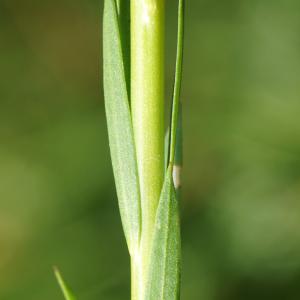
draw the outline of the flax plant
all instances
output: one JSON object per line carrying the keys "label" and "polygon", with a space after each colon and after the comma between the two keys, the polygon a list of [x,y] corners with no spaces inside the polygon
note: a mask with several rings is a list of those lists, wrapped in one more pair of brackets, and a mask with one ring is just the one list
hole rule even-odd
{"label": "flax plant", "polygon": [[[165,0],[104,0],[103,35],[103,61],[105,106],[112,163],[122,223],[131,261],[131,300],[176,300],[180,298],[180,230],[178,204],[180,181],[181,159],[181,104],[179,100],[182,71],[183,41],[184,0],[178,0],[178,34],[176,68],[171,113],[168,132],[165,139],[164,111],[165,107],[164,94],[164,46]],[[55,271],[57,279],[67,300],[76,299],[69,291],[57,270]]]}

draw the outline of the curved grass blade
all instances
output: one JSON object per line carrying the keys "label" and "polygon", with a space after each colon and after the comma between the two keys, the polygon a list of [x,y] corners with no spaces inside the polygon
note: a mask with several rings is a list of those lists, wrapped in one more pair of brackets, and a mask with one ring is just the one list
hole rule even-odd
{"label": "curved grass blade", "polygon": [[113,168],[120,210],[122,222],[126,238],[130,253],[139,246],[141,224],[140,197],[136,157],[133,134],[132,124],[127,91],[119,26],[118,21],[117,9],[115,0],[105,0],[104,7],[103,42],[104,70],[104,83],[105,103],[109,140]]}
{"label": "curved grass blade", "polygon": [[58,283],[65,298],[65,300],[76,300],[75,296],[72,293],[66,285],[59,271],[55,266],[54,269],[54,273]]}
{"label": "curved grass blade", "polygon": [[157,211],[152,248],[150,259],[150,265],[146,291],[145,292],[145,300],[174,300],[179,299],[180,291],[180,231],[178,205],[172,179],[172,169],[170,166],[167,171],[165,181],[163,186]]}

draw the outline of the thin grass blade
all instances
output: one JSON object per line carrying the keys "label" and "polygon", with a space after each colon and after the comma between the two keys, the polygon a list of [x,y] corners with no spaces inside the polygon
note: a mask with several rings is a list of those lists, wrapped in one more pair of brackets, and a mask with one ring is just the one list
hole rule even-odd
{"label": "thin grass blade", "polygon": [[152,248],[150,259],[150,265],[146,291],[145,292],[145,300],[174,300],[179,299],[180,291],[180,230],[179,219],[178,204],[172,178],[172,171],[170,166],[167,171],[165,181],[163,186],[157,211]]}
{"label": "thin grass blade", "polygon": [[182,123],[182,104],[180,101],[179,105],[178,118],[176,134],[176,140],[175,155],[173,169],[173,180],[176,192],[177,192],[177,198],[180,202],[181,196],[181,177],[183,162],[183,144]]}
{"label": "thin grass blade", "polygon": [[170,131],[169,126],[165,134],[164,145],[165,153],[164,157],[164,161],[165,171],[167,172],[168,167],[169,163],[169,151],[170,145],[169,147],[170,143]]}
{"label": "thin grass blade", "polygon": [[65,300],[76,300],[76,298],[75,297],[67,286],[61,275],[61,274],[57,268],[54,268],[54,273],[58,283],[64,296]]}
{"label": "thin grass blade", "polygon": [[174,163],[176,147],[177,142],[176,141],[177,137],[178,123],[178,118],[180,107],[180,96],[182,76],[183,59],[184,37],[184,20],[185,0],[179,0],[178,5],[178,22],[177,45],[177,50],[176,61],[175,74],[173,95],[172,104],[171,118],[170,123],[170,138],[168,156],[169,154],[169,162],[171,165]]}
{"label": "thin grass blade", "polygon": [[105,0],[104,7],[103,42],[104,70],[104,83],[105,105],[110,148],[113,168],[120,210],[122,222],[126,238],[130,253],[139,246],[141,220],[139,183],[138,178],[136,156],[128,95],[127,91],[120,33],[118,19],[117,8],[115,0]]}
{"label": "thin grass blade", "polygon": [[[183,148],[182,117],[182,104],[180,101],[179,105],[178,118],[176,134],[176,140],[175,155],[173,169],[173,177],[174,185],[177,193],[180,190],[181,186],[181,174],[183,163]],[[165,135],[165,149],[169,149],[170,141],[170,130],[169,127]],[[167,150],[165,153],[165,167],[166,171],[168,169],[169,161],[169,154]]]}
{"label": "thin grass blade", "polygon": [[130,91],[130,0],[117,0],[116,5],[117,3],[117,8],[119,24],[121,40],[122,44],[123,58],[127,88],[128,91]]}

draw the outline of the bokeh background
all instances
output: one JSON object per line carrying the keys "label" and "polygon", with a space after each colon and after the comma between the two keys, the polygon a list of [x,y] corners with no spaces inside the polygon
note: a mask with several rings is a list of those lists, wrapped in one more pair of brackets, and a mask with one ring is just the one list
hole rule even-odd
{"label": "bokeh background", "polygon": [[[296,0],[187,0],[186,38],[183,87],[184,115],[184,145],[185,149],[182,212],[183,259],[182,300],[221,300],[300,299],[300,65],[300,2]],[[101,0],[0,0],[0,300],[46,300],[63,299],[52,273],[52,265],[58,265],[67,281],[81,300],[103,299],[112,300],[129,299],[129,261],[120,221],[109,156],[103,100],[101,65],[101,17],[103,4]],[[176,32],[176,1],[167,1],[166,99],[170,99],[174,68]]]}

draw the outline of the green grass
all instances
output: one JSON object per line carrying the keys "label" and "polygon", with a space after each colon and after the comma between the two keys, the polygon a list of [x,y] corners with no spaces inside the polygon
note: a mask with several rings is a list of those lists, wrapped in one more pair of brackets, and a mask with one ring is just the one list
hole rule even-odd
{"label": "green grass", "polygon": [[[105,0],[103,36],[104,40],[104,80],[105,102],[111,154],[122,222],[131,260],[131,300],[154,299],[171,300],[180,298],[180,237],[179,212],[173,180],[173,168],[175,155],[178,121],[179,99],[182,71],[183,39],[183,1],[179,1],[179,10],[177,58],[172,111],[170,122],[170,143],[164,150],[164,112],[165,108],[164,97],[164,30],[165,8],[164,1],[148,0],[143,2],[139,1],[131,1],[131,7],[130,24],[122,22],[129,10],[122,11],[123,1]],[[130,32],[130,48],[131,56],[127,55],[128,43],[128,32]],[[166,172],[163,160],[167,153],[169,158]],[[120,25],[124,26],[130,26],[130,30],[123,29]],[[128,84],[128,73],[130,73],[130,84]],[[130,72],[125,69],[130,67]]]}
{"label": "green grass", "polygon": [[[299,178],[299,122],[300,104],[298,100],[300,48],[297,42],[300,14],[300,1],[264,0],[244,3],[233,1],[187,1],[187,8],[183,88],[184,160],[183,195],[181,221],[183,242],[182,247],[182,299],[232,300],[249,299],[299,299]],[[81,300],[106,299],[113,300],[130,299],[130,277],[126,243],[122,231],[112,175],[104,113],[103,96],[99,94],[100,30],[101,31],[99,1],[60,0],[20,1],[2,0],[0,6],[1,55],[0,166],[0,237],[1,242],[0,269],[0,299],[11,300],[63,299],[52,274],[52,265],[59,266],[67,282]],[[168,0],[166,23],[166,99],[171,98],[175,57],[176,5]]]}

